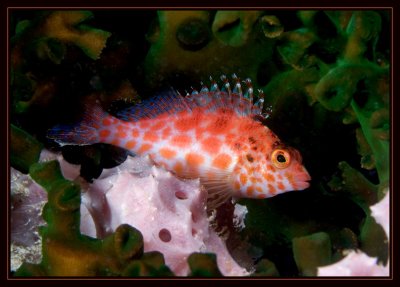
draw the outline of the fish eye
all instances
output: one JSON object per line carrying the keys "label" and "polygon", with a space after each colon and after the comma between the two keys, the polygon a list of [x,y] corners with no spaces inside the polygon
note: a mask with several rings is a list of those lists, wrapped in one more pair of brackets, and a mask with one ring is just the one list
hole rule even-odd
{"label": "fish eye", "polygon": [[273,165],[277,168],[282,169],[288,167],[290,163],[290,159],[291,160],[289,152],[285,150],[281,149],[277,149],[272,152],[272,154],[271,158]]}

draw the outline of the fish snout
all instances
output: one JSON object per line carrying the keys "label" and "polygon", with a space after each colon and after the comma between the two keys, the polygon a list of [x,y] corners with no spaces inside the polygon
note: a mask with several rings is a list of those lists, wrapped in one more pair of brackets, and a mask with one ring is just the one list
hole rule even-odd
{"label": "fish snout", "polygon": [[309,187],[310,186],[310,182],[308,182],[312,179],[310,175],[306,169],[304,167],[303,170],[296,175],[295,186],[297,190],[303,190]]}

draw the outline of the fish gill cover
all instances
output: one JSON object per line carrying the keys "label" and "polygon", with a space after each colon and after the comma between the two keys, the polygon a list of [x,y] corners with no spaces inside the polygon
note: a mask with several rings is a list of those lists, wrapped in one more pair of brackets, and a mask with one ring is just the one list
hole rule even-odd
{"label": "fish gill cover", "polygon": [[[389,158],[390,134],[390,39],[391,15],[389,10],[312,10],[263,10],[253,11],[213,10],[167,11],[147,10],[37,11],[19,9],[10,12],[10,115],[11,127],[11,275],[16,276],[222,276],[388,276],[390,263],[388,221],[388,204],[379,203],[389,192],[390,173]],[[247,168],[225,172],[240,156],[221,156],[215,164],[222,169],[207,169],[207,178],[220,180],[206,181],[184,163],[195,163],[204,168],[206,153],[192,154],[173,168],[157,160],[157,154],[172,157],[185,152],[164,142],[150,163],[122,147],[117,147],[115,142],[70,146],[53,141],[48,131],[56,126],[77,123],[87,117],[87,108],[96,102],[112,116],[124,115],[131,109],[138,111],[156,95],[171,88],[184,96],[214,85],[223,88],[234,73],[239,78],[229,83],[246,85],[245,79],[250,78],[255,100],[263,99],[261,117],[252,118],[256,126],[264,126],[280,139],[278,147],[265,138],[248,137],[241,142],[233,141],[239,151],[248,150],[241,159]],[[271,189],[271,182],[289,183],[291,176],[267,173],[261,185],[251,185],[263,168],[262,161],[275,160],[269,169],[284,170],[293,159],[300,160],[311,180],[309,187],[263,199],[243,198],[229,192],[218,176],[224,174],[224,182],[237,177],[237,187],[243,180],[248,194]],[[223,200],[207,209],[207,195],[211,188],[216,195],[224,194]],[[271,144],[264,158],[257,157],[256,149],[264,149]],[[219,141],[228,130],[214,131],[213,135]],[[184,126],[189,125],[173,117],[163,122],[170,126],[173,119]],[[197,123],[200,128],[211,116],[206,114]],[[361,262],[366,266],[361,273],[355,269]],[[235,90],[243,99],[251,95]],[[188,247],[175,252],[176,245]],[[227,145],[222,144],[216,148],[225,150]],[[153,222],[151,228],[146,227],[146,222]],[[140,137],[131,130],[131,137]],[[234,179],[229,187],[236,188]]]}

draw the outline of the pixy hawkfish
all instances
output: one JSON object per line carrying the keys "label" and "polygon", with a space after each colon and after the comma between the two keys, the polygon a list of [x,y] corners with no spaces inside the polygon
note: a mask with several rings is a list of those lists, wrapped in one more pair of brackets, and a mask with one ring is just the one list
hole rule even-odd
{"label": "pixy hawkfish", "polygon": [[253,88],[249,79],[244,80],[247,92],[243,93],[240,79],[233,75],[233,90],[227,78],[222,76],[223,85],[221,90],[215,81],[211,81],[211,88],[204,87],[199,91],[194,90],[185,96],[171,89],[139,104],[120,111],[114,116],[103,110],[98,102],[88,108],[80,122],[73,125],[57,126],[49,131],[48,137],[63,145],[87,145],[97,143],[106,143],[124,148],[138,155],[144,156],[148,155],[155,164],[183,178],[198,178],[208,191],[209,207],[215,208],[231,198],[265,198],[289,191],[306,189],[309,185],[310,175],[302,164],[301,154],[295,149],[284,145],[270,129],[261,123],[264,95],[260,90],[257,101],[253,104]]}

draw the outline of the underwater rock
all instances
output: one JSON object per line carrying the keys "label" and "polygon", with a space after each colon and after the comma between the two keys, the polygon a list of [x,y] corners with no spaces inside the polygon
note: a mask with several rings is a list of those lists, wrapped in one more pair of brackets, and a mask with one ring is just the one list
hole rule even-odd
{"label": "underwater rock", "polygon": [[239,276],[248,275],[247,271],[238,265],[229,254],[224,243],[209,226],[206,210],[206,191],[202,189],[198,180],[179,180],[170,173],[153,166],[148,158],[129,157],[124,163],[114,169],[105,169],[101,175],[89,188],[83,195],[81,209],[81,223],[80,228],[82,233],[94,237],[103,238],[112,232],[121,224],[129,224],[140,230],[143,235],[145,252],[158,251],[164,255],[166,263],[177,276],[187,276],[190,270],[186,260],[192,252],[211,252],[217,254],[217,262],[222,274],[230,276]]}
{"label": "underwater rock", "polygon": [[40,240],[36,240],[32,245],[26,246],[19,245],[12,242],[10,244],[10,271],[16,271],[24,262],[26,263],[37,264],[41,262],[42,256],[41,254],[42,244]]}
{"label": "underwater rock", "polygon": [[10,256],[11,270],[15,271],[24,261],[32,263],[39,263],[41,259],[41,241],[38,232],[38,227],[45,224],[41,216],[43,207],[47,200],[47,195],[43,188],[36,184],[29,175],[26,175],[11,167],[10,172],[10,177],[11,183],[10,187],[11,197],[10,229],[11,233],[11,245]]}

